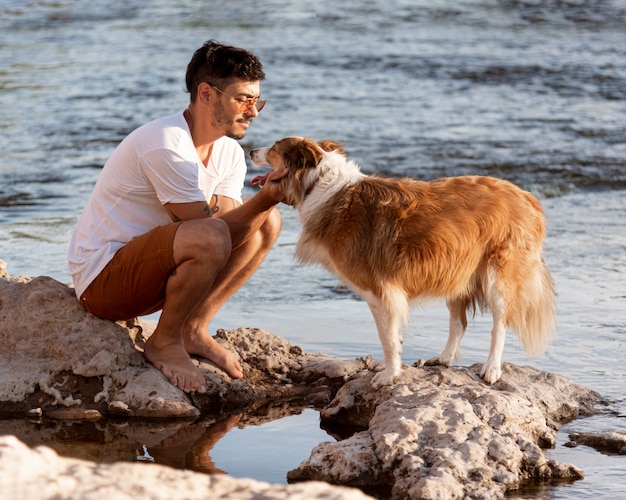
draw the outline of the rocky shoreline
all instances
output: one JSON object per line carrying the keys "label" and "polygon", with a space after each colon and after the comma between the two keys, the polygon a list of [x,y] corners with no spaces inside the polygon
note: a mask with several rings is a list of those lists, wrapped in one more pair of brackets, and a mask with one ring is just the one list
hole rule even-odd
{"label": "rocky shoreline", "polygon": [[[112,420],[171,422],[191,428],[241,413],[250,416],[313,406],[319,408],[322,422],[352,430],[336,442],[321,443],[312,450],[310,458],[288,473],[289,486],[266,484],[211,475],[180,471],[152,464],[99,464],[95,461],[62,458],[46,447],[30,449],[14,437],[0,437],[0,467],[2,492],[51,481],[72,486],[39,498],[72,498],[71,490],[81,498],[89,498],[87,484],[99,473],[99,496],[117,487],[118,497],[132,494],[116,479],[116,474],[146,475],[144,498],[160,498],[166,481],[180,481],[179,488],[191,488],[185,498],[193,498],[194,484],[201,484],[205,497],[241,482],[250,499],[257,487],[258,498],[366,498],[365,494],[352,488],[341,488],[329,493],[335,485],[361,488],[365,491],[383,491],[390,498],[498,498],[531,482],[576,481],[585,473],[574,466],[545,459],[545,450],[555,445],[557,429],[567,421],[596,412],[603,400],[599,394],[555,374],[504,363],[502,379],[490,387],[479,378],[480,365],[454,368],[406,366],[396,386],[371,391],[370,359],[344,360],[321,354],[311,354],[266,330],[251,328],[217,331],[216,339],[241,357],[245,378],[236,382],[206,360],[195,360],[207,379],[207,394],[190,396],[170,385],[161,373],[144,360],[141,347],[155,326],[143,321],[111,323],[88,314],[78,305],[72,288],[48,277],[11,277],[0,267],[0,415],[4,418],[93,421],[104,427]],[[26,478],[27,464],[45,459],[49,465]],[[172,426],[161,423],[166,435]],[[618,449],[624,449],[622,441],[616,440]]]}

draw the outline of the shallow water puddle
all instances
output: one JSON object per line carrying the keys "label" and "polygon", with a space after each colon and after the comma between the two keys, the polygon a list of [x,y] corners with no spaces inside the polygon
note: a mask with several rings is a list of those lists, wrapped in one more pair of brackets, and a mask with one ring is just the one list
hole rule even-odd
{"label": "shallow water puddle", "polygon": [[144,462],[207,473],[226,473],[234,477],[246,477],[276,483],[286,483],[286,474],[307,458],[314,446],[323,441],[334,441],[333,437],[320,427],[319,412],[311,408],[291,407],[286,404],[279,404],[252,414],[235,414],[193,422],[167,421],[156,422],[111,420],[95,422],[50,420],[46,419],[26,420],[19,419],[0,420],[0,434],[13,434],[31,447],[42,445],[48,446],[61,455],[104,463],[123,462]]}

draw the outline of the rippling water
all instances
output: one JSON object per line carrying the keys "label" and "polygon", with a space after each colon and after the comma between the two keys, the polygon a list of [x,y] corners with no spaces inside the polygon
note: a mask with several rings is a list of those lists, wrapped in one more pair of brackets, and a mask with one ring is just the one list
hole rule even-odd
{"label": "rippling water", "polygon": [[[529,361],[539,368],[554,371],[593,388],[612,399],[614,414],[572,422],[567,429],[626,430],[625,366],[626,306],[626,2],[621,0],[529,0],[523,1],[349,0],[345,2],[255,1],[127,1],[110,5],[89,0],[0,1],[0,258],[8,262],[10,274],[49,275],[68,283],[64,258],[70,233],[108,154],[127,133],[150,119],[184,108],[189,97],[183,92],[185,67],[193,51],[209,37],[253,49],[263,60],[268,77],[261,90],[269,103],[242,143],[246,149],[267,145],[286,134],[338,139],[367,172],[424,179],[471,173],[507,178],[540,196],[550,222],[545,255],[559,288],[559,337],[543,359]],[[346,292],[321,269],[295,267],[292,256],[299,228],[294,212],[285,207],[283,235],[255,277],[221,312],[214,327],[260,326],[309,349],[349,357],[381,353],[372,320],[365,304]],[[583,448],[563,448],[564,431],[560,443],[550,455],[588,470],[586,479],[567,487],[545,488],[538,494],[547,498],[616,497],[623,489],[624,457],[606,457]],[[407,363],[437,353],[443,346],[447,322],[443,306],[414,311],[403,353]],[[241,457],[241,442],[253,439],[230,432],[215,452],[234,474],[281,481],[262,467],[267,449]],[[488,349],[488,320],[476,319],[463,342],[464,364],[482,361]],[[297,466],[312,444],[302,442],[295,456],[277,450],[284,471]],[[529,362],[512,337],[506,347],[505,360],[524,364]],[[316,423],[307,412],[301,432],[316,436]],[[283,434],[296,436],[293,424],[283,424]]]}

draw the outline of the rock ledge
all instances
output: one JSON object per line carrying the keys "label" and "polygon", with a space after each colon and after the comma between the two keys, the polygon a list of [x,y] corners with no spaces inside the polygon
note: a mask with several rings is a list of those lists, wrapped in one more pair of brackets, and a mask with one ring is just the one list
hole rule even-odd
{"label": "rock ledge", "polygon": [[[313,480],[368,489],[384,488],[392,498],[497,498],[529,482],[580,479],[584,473],[574,466],[546,460],[544,449],[554,446],[559,425],[582,415],[591,414],[601,399],[598,394],[557,375],[504,363],[502,379],[490,387],[479,378],[480,365],[465,367],[405,367],[397,385],[372,391],[369,359],[343,360],[320,354],[310,354],[267,331],[254,328],[217,331],[216,339],[240,356],[246,379],[234,381],[207,360],[195,360],[207,380],[208,393],[191,397],[169,384],[162,374],[144,360],[141,347],[155,326],[142,321],[112,323],[87,314],[76,301],[73,289],[50,278],[0,277],[0,413],[6,416],[46,419],[106,421],[108,417],[131,419],[197,419],[201,416],[261,411],[282,401],[284,405],[317,406],[325,426],[349,430],[336,442],[320,443],[307,459],[287,476],[291,483]],[[75,485],[85,477],[71,478],[65,460],[37,449],[34,453],[59,465],[45,469],[54,476],[53,468],[63,469],[64,479]],[[12,475],[7,453],[28,456],[14,441],[3,439],[2,476]],[[120,470],[137,464],[107,466],[106,471]],[[206,478],[204,487],[216,480]]]}

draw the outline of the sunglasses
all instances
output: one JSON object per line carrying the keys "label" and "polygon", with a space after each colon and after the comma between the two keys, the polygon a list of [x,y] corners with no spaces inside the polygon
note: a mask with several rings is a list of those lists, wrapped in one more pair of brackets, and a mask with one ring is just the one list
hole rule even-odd
{"label": "sunglasses", "polygon": [[251,108],[251,106],[255,106],[257,112],[260,112],[265,106],[268,100],[258,97],[242,98],[233,96],[228,94],[215,86],[209,83],[212,88],[224,95],[234,100],[240,104],[239,112],[243,113]]}

